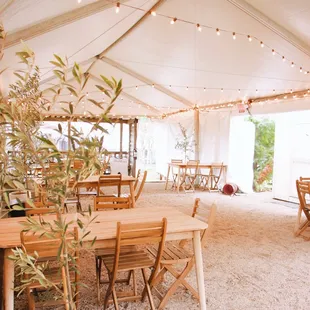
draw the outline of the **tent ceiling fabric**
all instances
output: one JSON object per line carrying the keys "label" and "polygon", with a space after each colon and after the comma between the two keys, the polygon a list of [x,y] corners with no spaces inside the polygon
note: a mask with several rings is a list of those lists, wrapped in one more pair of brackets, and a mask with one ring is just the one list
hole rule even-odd
{"label": "tent ceiling fabric", "polygon": [[[162,14],[232,31],[217,36],[214,29],[203,28],[202,32],[197,31],[195,26],[177,21],[174,25],[170,25],[169,20],[160,16],[149,16],[103,55],[126,68],[137,75],[129,74],[109,63],[97,60],[91,68],[89,73],[98,78],[102,74],[108,77],[113,76],[117,79],[123,78],[124,91],[128,96],[154,108],[150,109],[124,96],[116,102],[113,115],[158,115],[156,109],[164,113],[188,107],[188,105],[204,105],[269,95],[276,93],[283,93],[291,89],[296,90],[310,88],[310,74],[305,75],[296,68],[292,68],[278,56],[273,56],[269,49],[260,47],[259,42],[255,41],[249,42],[245,37],[237,36],[236,40],[232,40],[232,32],[249,34],[261,39],[264,43],[298,64],[302,64],[310,70],[309,56],[285,39],[227,0],[166,0],[161,3],[156,11]],[[124,2],[131,7],[121,5],[119,14],[115,14],[115,7],[107,9],[36,37],[25,42],[33,49],[44,80],[50,78],[52,68],[49,62],[55,53],[62,56],[69,56],[69,63],[85,61],[101,53],[136,23],[146,12],[135,10],[135,6],[148,11],[156,2],[155,0],[132,0]],[[306,44],[310,37],[310,23],[309,19],[310,5],[309,0],[277,0],[273,1],[261,0],[247,0],[246,2],[284,29]],[[25,1],[17,0],[3,13],[3,23],[9,33],[38,22],[48,19],[93,2],[84,0],[79,5],[77,0],[52,0]],[[20,44],[6,49],[0,67],[20,68],[14,53],[22,48]],[[5,90],[14,80],[13,70],[7,70],[2,77],[1,86]],[[96,86],[97,82],[92,79],[87,88],[88,93],[97,91]],[[41,89],[49,87],[54,81],[49,80]],[[147,81],[151,81],[162,89],[153,88]],[[83,66],[84,71],[90,67],[91,61]],[[0,0],[0,9],[6,1]],[[93,96],[102,96],[98,92]],[[183,102],[176,98],[184,98]],[[141,79],[136,76],[145,77]]]}

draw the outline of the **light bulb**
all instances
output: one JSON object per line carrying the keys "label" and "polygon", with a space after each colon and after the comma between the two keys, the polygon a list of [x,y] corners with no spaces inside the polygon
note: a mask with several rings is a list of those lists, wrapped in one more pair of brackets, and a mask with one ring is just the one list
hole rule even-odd
{"label": "light bulb", "polygon": [[293,93],[293,90],[291,88],[290,93]]}
{"label": "light bulb", "polygon": [[275,51],[276,50],[272,49],[272,54],[275,55]]}
{"label": "light bulb", "polygon": [[223,88],[221,88],[221,92],[223,92]]}
{"label": "light bulb", "polygon": [[233,39],[235,40],[236,39],[236,35],[234,31],[233,33]]}
{"label": "light bulb", "polygon": [[138,90],[138,86],[136,86],[135,89]]}
{"label": "light bulb", "polygon": [[275,89],[273,89],[274,94],[275,93]]}
{"label": "light bulb", "polygon": [[188,85],[186,88],[187,92],[189,88],[188,89]]}
{"label": "light bulb", "polygon": [[249,34],[248,37],[249,42],[253,41],[252,40],[252,38]]}
{"label": "light bulb", "polygon": [[295,65],[293,61],[291,64],[291,67],[294,67]]}
{"label": "light bulb", "polygon": [[117,2],[115,12],[118,13],[119,13],[120,9],[120,4],[121,3]]}
{"label": "light bulb", "polygon": [[303,71],[301,66],[300,68],[300,72],[302,72]]}
{"label": "light bulb", "polygon": [[170,22],[171,26],[172,25],[177,21],[177,18],[173,18]]}
{"label": "light bulb", "polygon": [[152,84],[152,88],[156,87],[154,86],[156,85]]}
{"label": "light bulb", "polygon": [[285,56],[282,56],[282,61],[285,62],[286,58],[285,60]]}
{"label": "light bulb", "polygon": [[202,30],[202,29],[199,23],[196,25],[198,31],[201,32]]}
{"label": "light bulb", "polygon": [[169,85],[169,89],[171,89],[171,85]]}
{"label": "light bulb", "polygon": [[204,93],[206,90],[206,88],[204,88]]}
{"label": "light bulb", "polygon": [[151,11],[151,15],[155,17],[156,15],[156,11]]}
{"label": "light bulb", "polygon": [[238,93],[242,92],[240,91],[242,90],[238,89]]}
{"label": "light bulb", "polygon": [[76,1],[80,4],[82,1],[83,0],[80,0]]}
{"label": "light bulb", "polygon": [[219,36],[220,35],[220,31],[218,27],[216,30],[217,35]]}
{"label": "light bulb", "polygon": [[261,40],[260,44],[263,49],[264,45],[264,44]]}
{"label": "light bulb", "polygon": [[258,89],[256,89],[256,93],[258,93]]}

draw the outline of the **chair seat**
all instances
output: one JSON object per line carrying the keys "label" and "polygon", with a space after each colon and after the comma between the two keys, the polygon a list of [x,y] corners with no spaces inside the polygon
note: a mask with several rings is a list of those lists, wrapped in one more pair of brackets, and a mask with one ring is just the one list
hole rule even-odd
{"label": "chair seat", "polygon": [[[95,256],[97,257],[110,256],[115,254],[115,248],[101,248],[103,249],[98,248],[100,249],[95,249]],[[121,247],[121,253],[125,253],[132,252],[136,250],[136,247],[134,246],[125,246]]]}
{"label": "chair seat", "polygon": [[[54,284],[58,285],[62,283],[62,275],[60,271],[59,267],[51,267],[53,268],[49,268],[43,272],[47,280],[48,280]],[[30,289],[38,289],[42,288],[47,289],[38,281],[37,281],[30,283],[29,286]],[[75,280],[75,276],[74,271],[71,271],[70,274],[70,278],[73,282]]]}
{"label": "chair seat", "polygon": [[[143,251],[131,251],[133,252],[124,253],[120,253],[118,271],[128,271],[132,270],[145,268],[149,268],[154,266],[154,259],[151,259],[148,255],[148,254]],[[110,255],[112,256],[106,256],[102,258],[103,261],[105,265],[109,272],[113,272],[114,262],[114,256]]]}
{"label": "chair seat", "polygon": [[[170,243],[166,243],[165,246],[162,257],[161,262],[161,264],[176,264],[176,260],[180,263],[184,263],[188,262],[192,259],[193,255],[189,253],[183,248],[182,248],[177,245]],[[148,247],[148,251],[152,254],[153,258],[157,256],[157,249],[151,246],[152,247]]]}
{"label": "chair seat", "polygon": [[79,192],[78,195],[80,196],[95,195],[96,196],[97,195],[97,191],[82,191],[84,192]]}

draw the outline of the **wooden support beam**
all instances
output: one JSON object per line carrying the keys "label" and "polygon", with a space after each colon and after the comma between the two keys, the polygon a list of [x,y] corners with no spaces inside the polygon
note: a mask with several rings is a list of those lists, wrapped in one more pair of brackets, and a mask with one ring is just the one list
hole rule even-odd
{"label": "wooden support beam", "polygon": [[137,128],[138,120],[136,119],[134,123],[134,139],[133,144],[134,142],[133,151],[133,156],[134,160],[133,165],[133,173],[132,173],[135,178],[136,176],[136,172],[137,172],[136,170],[137,166],[136,168],[137,156],[137,135],[138,133]]}
{"label": "wooden support beam", "polygon": [[146,13],[135,23],[123,34],[115,41],[97,56],[100,58],[103,57],[107,52],[123,40],[149,16],[151,11],[155,11],[160,7],[158,6],[162,5],[165,0],[157,0],[155,4],[152,6],[148,12],[144,12]]}
{"label": "wooden support beam", "polygon": [[[38,23],[28,26],[24,28],[8,34],[6,41],[5,48],[8,48],[17,44],[20,43],[21,40],[26,41],[66,25],[87,17],[108,9],[114,6],[116,2],[112,2],[108,0],[99,0],[86,5],[85,5],[52,18],[44,20]],[[120,0],[119,3],[126,2],[125,0]]]}
{"label": "wooden support beam", "polygon": [[287,29],[270,18],[250,4],[245,0],[226,0],[229,2],[240,10],[254,19],[264,26],[295,47],[310,57],[310,46],[305,42],[300,39],[291,32],[287,30]]}
{"label": "wooden support beam", "polygon": [[155,83],[151,80],[144,76],[143,76],[129,68],[128,68],[121,64],[111,59],[104,56],[100,58],[100,60],[110,65],[127,74],[144,83],[149,85],[150,86],[154,85],[154,88],[165,94],[170,97],[182,103],[187,106],[192,107],[194,106],[194,104],[177,94],[162,86]]}
{"label": "wooden support beam", "polygon": [[1,17],[3,13],[13,4],[15,0],[9,0],[5,2],[0,8],[0,15]]}
{"label": "wooden support beam", "polygon": [[195,160],[200,160],[200,125],[199,114],[199,110],[197,109],[195,110],[194,111],[194,130],[195,148]]}
{"label": "wooden support beam", "polygon": [[[146,103],[135,97],[127,93],[123,90],[121,93],[121,95],[127,98],[132,101],[133,101],[133,103],[140,105],[158,114],[162,114],[163,113],[159,110]],[[97,77],[92,74],[90,74],[90,78],[94,80],[96,82],[100,84],[102,84],[106,85],[103,80]]]}
{"label": "wooden support beam", "polygon": [[123,123],[121,120],[120,125],[120,158],[124,157],[123,156]]}

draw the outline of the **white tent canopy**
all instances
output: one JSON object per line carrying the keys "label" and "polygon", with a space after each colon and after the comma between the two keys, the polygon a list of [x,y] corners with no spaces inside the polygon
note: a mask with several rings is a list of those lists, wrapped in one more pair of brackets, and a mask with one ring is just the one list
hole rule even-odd
{"label": "white tent canopy", "polygon": [[[37,63],[42,71],[42,91],[57,81],[51,78],[53,68],[49,62],[55,53],[69,58],[70,65],[76,62],[80,63],[83,69],[91,74],[92,80],[88,86],[87,92],[98,91],[95,87],[101,74],[123,79],[124,89],[122,96],[115,105],[113,112],[116,116],[159,116],[174,111],[212,104],[218,105],[237,100],[245,100],[302,90],[307,90],[310,85],[310,74],[304,74],[310,67],[309,61],[310,49],[308,45],[310,22],[307,17],[310,9],[310,3],[306,0],[288,1],[246,0],[197,0],[193,1],[179,0],[142,0],[120,1],[120,12],[115,14],[116,1],[100,0],[56,0],[50,1],[12,0],[0,0],[1,18],[7,34],[6,47],[1,66],[11,68],[2,75],[1,87],[5,92],[14,80],[13,70],[20,67],[14,54],[21,49],[20,39],[24,40],[28,46],[34,50]],[[308,102],[306,97],[301,105],[307,108]],[[149,14],[152,8],[157,13],[156,17]],[[169,21],[175,17],[177,21],[172,26]],[[202,31],[197,31],[197,22],[202,26]],[[250,35],[253,39],[250,43],[246,35]],[[220,35],[216,34],[215,28],[220,29]],[[294,99],[289,108],[294,109]],[[272,49],[276,50],[276,55],[272,55]],[[90,106],[80,108],[88,110]],[[235,31],[236,39],[232,39]],[[297,64],[292,68],[291,63]],[[283,55],[286,61],[281,60]]]}

